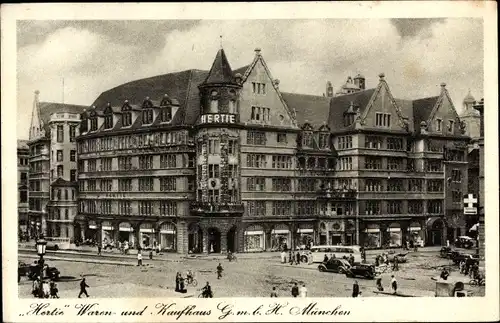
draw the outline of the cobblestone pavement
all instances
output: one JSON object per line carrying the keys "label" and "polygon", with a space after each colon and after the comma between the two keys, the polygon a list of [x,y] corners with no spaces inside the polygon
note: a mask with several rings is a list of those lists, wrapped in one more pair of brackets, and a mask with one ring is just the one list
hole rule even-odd
{"label": "cobblestone pavement", "polygon": [[[247,259],[240,257],[236,263],[209,257],[177,261],[145,260],[143,267],[131,266],[133,259],[125,261],[129,266],[83,262],[74,262],[69,259],[47,260],[48,264],[61,270],[62,280],[58,283],[61,297],[76,297],[78,293],[79,280],[82,274],[86,277],[87,283],[91,286],[88,290],[91,297],[174,297],[197,296],[201,287],[209,280],[216,297],[268,297],[273,286],[277,288],[279,296],[290,296],[290,290],[294,283],[305,284],[311,297],[350,297],[354,279],[339,274],[318,272],[317,264],[291,265],[280,263],[279,254],[273,258],[261,259]],[[400,292],[415,296],[434,296],[435,282],[432,278],[438,276],[442,266],[449,266],[452,271],[452,276],[468,283],[468,278],[456,273],[456,269],[449,260],[440,258],[437,252],[409,252],[408,262],[400,265],[399,271],[393,273],[388,271],[382,274],[383,284],[389,289],[390,276],[394,274],[398,280]],[[185,273],[187,269],[192,269],[198,281],[197,288],[187,286],[188,294],[178,294],[174,292],[176,271]],[[358,279],[363,297],[384,296],[373,293],[375,286],[375,280]],[[23,278],[19,285],[19,297],[31,297],[31,282]],[[477,296],[484,295],[484,287],[465,286]],[[224,269],[222,279],[217,279],[216,268],[220,261]],[[33,261],[32,257],[21,254],[19,259],[28,263]],[[95,262],[99,261],[96,255]]]}

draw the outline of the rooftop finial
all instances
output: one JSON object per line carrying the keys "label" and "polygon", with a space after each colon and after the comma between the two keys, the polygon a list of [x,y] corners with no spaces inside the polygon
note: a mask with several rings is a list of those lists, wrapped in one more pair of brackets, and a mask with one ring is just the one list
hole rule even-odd
{"label": "rooftop finial", "polygon": [[446,83],[442,82],[440,85],[442,89],[443,87],[443,90],[446,86]]}
{"label": "rooftop finial", "polygon": [[384,73],[380,73],[379,76],[380,79],[383,80],[385,76],[385,74]]}
{"label": "rooftop finial", "polygon": [[261,48],[255,48],[255,50],[254,50],[257,56],[260,56],[261,50]]}
{"label": "rooftop finial", "polygon": [[220,35],[220,47],[222,50],[223,46],[223,37],[224,36]]}

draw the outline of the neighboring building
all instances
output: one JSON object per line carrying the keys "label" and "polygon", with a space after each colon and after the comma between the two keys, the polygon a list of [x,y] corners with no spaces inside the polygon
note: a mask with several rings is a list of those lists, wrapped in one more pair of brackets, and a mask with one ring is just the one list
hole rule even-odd
{"label": "neighboring building", "polygon": [[79,215],[74,235],[116,242],[129,241],[135,247],[160,245],[163,250],[205,252],[274,250],[312,242],[316,244],[358,244],[376,247],[401,244],[418,236],[431,244],[443,244],[464,232],[462,196],[467,184],[467,137],[444,84],[438,96],[412,101],[394,99],[382,73],[377,88],[365,89],[365,78],[359,75],[335,97],[331,96],[331,84],[327,84],[327,96],[314,96],[280,92],[278,80],[274,80],[258,48],[251,65],[232,71],[222,48],[217,54],[210,71],[189,70],[131,82],[102,93],[91,108],[83,113],[78,144]]}
{"label": "neighboring building", "polygon": [[484,196],[485,192],[484,173],[484,157],[485,159],[484,150],[484,98],[472,106],[480,113],[480,136],[478,141],[479,149],[479,192],[478,223],[478,232],[479,254],[481,260],[485,260],[485,223],[484,219],[485,213],[484,205],[485,201]]}
{"label": "neighboring building", "polygon": [[29,236],[28,227],[28,189],[29,161],[29,148],[26,140],[17,140],[17,159],[18,181],[18,215],[19,235],[20,237],[25,235]]}
{"label": "neighboring building", "polygon": [[47,237],[72,237],[73,222],[77,209],[77,196],[76,191],[72,194],[70,189],[67,195],[64,190],[69,186],[76,186],[76,144],[75,139],[78,134],[78,128],[80,121],[80,114],[85,110],[84,106],[57,103],[39,102],[39,91],[35,91],[35,96],[28,144],[30,151],[29,162],[30,166],[29,183],[29,212],[31,236],[37,236],[42,233]]}
{"label": "neighboring building", "polygon": [[[360,74],[357,74],[353,79],[350,75],[346,81],[340,88],[336,93],[335,96],[339,96],[343,95],[350,94],[365,90],[365,77]],[[331,92],[327,90],[328,95],[327,96],[331,97],[333,95],[329,95]],[[327,88],[328,90],[328,85],[332,86],[331,85],[329,81],[327,84]]]}
{"label": "neighboring building", "polygon": [[[480,149],[479,145],[481,134],[481,114],[474,107],[476,102],[469,90],[469,92],[463,101],[463,109],[460,118],[464,123],[466,133],[471,139],[468,146],[468,188],[465,194],[472,194],[477,198],[480,193],[480,169],[479,165],[480,161]],[[472,231],[470,229],[474,227],[474,225],[478,223],[478,215],[465,215],[466,225],[466,234],[475,237],[477,233],[476,229]]]}

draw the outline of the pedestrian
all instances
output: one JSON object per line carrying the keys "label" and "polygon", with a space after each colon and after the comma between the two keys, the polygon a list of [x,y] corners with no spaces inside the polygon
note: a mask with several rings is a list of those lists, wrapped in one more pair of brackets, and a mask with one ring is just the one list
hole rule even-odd
{"label": "pedestrian", "polygon": [[153,258],[153,249],[150,249],[149,254],[149,259],[152,260]]}
{"label": "pedestrian", "polygon": [[380,291],[384,291],[384,289],[382,285],[382,278],[378,277],[380,278],[377,278],[376,282],[376,286],[379,292]]}
{"label": "pedestrian", "polygon": [[394,275],[391,275],[391,287],[394,295],[395,294],[397,293],[397,281]]}
{"label": "pedestrian", "polygon": [[276,290],[276,287],[273,287],[272,290],[270,297],[278,297]]}
{"label": "pedestrian", "polygon": [[392,270],[394,271],[398,271],[399,269],[398,265],[399,263],[398,256],[395,256],[393,259],[393,266]]}
{"label": "pedestrian", "polygon": [[175,292],[179,292],[180,290],[180,279],[181,275],[180,272],[177,272],[176,277],[176,283]]}
{"label": "pedestrian", "polygon": [[291,290],[292,297],[297,297],[299,294],[299,289],[297,283],[295,283]]}
{"label": "pedestrian", "polygon": [[325,264],[328,262],[328,256],[325,254],[323,261]]}
{"label": "pedestrian", "polygon": [[294,259],[291,249],[289,252],[289,261],[290,265],[293,265]]}
{"label": "pedestrian", "polygon": [[37,278],[33,281],[32,286],[32,293],[34,297],[40,297],[41,292],[40,294],[41,285],[40,278],[38,275]]}
{"label": "pedestrian", "polygon": [[300,289],[299,294],[300,292],[300,297],[303,298],[307,297],[307,289],[305,285],[305,283]]}
{"label": "pedestrian", "polygon": [[221,263],[219,263],[219,265],[217,267],[217,279],[218,279],[222,278],[222,274],[223,268],[221,265]]}
{"label": "pedestrian", "polygon": [[299,265],[300,263],[300,255],[299,251],[297,251],[296,256],[296,264]]}
{"label": "pedestrian", "polygon": [[49,298],[50,296],[50,286],[48,281],[43,281],[42,284],[42,291],[43,295],[42,298]]}
{"label": "pedestrian", "polygon": [[81,297],[84,293],[87,297],[88,298],[89,296],[87,292],[86,288],[89,287],[86,283],[86,281],[85,277],[83,277],[80,283],[80,292],[78,296],[78,298],[82,298]]}
{"label": "pedestrian", "polygon": [[284,250],[280,253],[281,261],[281,263],[285,263],[286,261],[286,254]]}
{"label": "pedestrian", "polygon": [[102,245],[99,243],[97,247],[98,251],[97,255],[98,254],[100,257],[102,249]]}
{"label": "pedestrian", "polygon": [[137,254],[137,258],[138,262],[137,266],[142,266],[142,254],[140,250],[139,250]]}
{"label": "pedestrian", "polygon": [[205,287],[202,288],[202,296],[205,298],[212,298],[213,296],[212,290],[210,285],[209,282],[207,282]]}
{"label": "pedestrian", "polygon": [[351,254],[349,257],[349,262],[351,266],[354,265],[354,260],[355,262],[354,256]]}
{"label": "pedestrian", "polygon": [[58,290],[57,285],[54,281],[51,281],[50,284],[50,298],[59,298],[58,294]]}
{"label": "pedestrian", "polygon": [[182,273],[179,273],[179,292],[184,293],[188,292],[187,291],[185,288],[185,280],[183,276],[182,278]]}
{"label": "pedestrian", "polygon": [[352,297],[358,297],[358,296],[360,293],[358,282],[359,281],[355,280],[353,286]]}
{"label": "pedestrian", "polygon": [[444,280],[448,280],[447,279],[449,275],[449,273],[446,268],[443,268],[440,275],[440,278]]}
{"label": "pedestrian", "polygon": [[377,255],[375,259],[375,265],[377,268],[380,264],[380,256]]}

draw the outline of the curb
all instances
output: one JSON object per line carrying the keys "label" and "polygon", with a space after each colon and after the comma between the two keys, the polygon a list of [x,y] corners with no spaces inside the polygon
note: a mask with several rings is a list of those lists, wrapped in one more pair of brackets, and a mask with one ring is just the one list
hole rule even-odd
{"label": "curb", "polygon": [[[58,260],[65,261],[82,262],[87,263],[104,264],[113,265],[132,266],[137,266],[135,265],[137,264],[114,261],[107,261],[105,260],[103,261],[91,259],[66,258],[65,257],[49,256],[44,256],[45,261],[46,260]],[[39,259],[38,255],[25,254],[19,253],[19,256],[35,259]]]}

